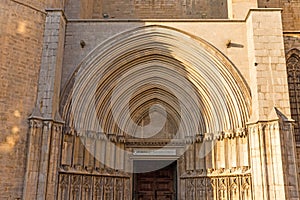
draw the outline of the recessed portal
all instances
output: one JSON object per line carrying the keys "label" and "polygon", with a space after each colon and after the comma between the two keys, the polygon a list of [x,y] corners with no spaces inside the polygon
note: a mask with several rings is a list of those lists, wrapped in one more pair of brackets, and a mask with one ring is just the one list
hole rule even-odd
{"label": "recessed portal", "polygon": [[[134,191],[133,195],[135,200],[177,200],[177,175],[176,171],[177,167],[177,162],[172,160],[138,160],[134,161],[134,171],[141,171],[141,169],[148,172],[138,173],[134,173]],[[153,170],[150,169],[157,169]]]}

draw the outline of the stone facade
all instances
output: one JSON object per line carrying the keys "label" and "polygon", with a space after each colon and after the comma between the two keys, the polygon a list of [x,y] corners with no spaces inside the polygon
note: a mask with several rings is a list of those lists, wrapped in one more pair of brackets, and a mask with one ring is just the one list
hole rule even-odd
{"label": "stone facade", "polygon": [[173,194],[164,194],[163,199],[299,199],[300,135],[299,87],[300,65],[300,5],[298,1],[218,0],[214,1],[198,0],[152,0],[83,0],[29,1],[5,0],[0,3],[1,78],[0,91],[0,199],[145,199],[144,193],[136,189],[136,160],[153,160],[174,161],[176,169]]}
{"label": "stone facade", "polygon": [[182,18],[186,19],[213,18],[227,18],[227,4],[226,0],[217,0],[213,1],[205,0],[192,0],[190,1],[182,0],[116,0],[69,0],[66,4],[66,16],[72,19],[79,19],[77,18],[89,19],[93,18],[94,19],[113,18],[120,19],[136,19],[141,18],[146,19],[169,18],[181,19]]}

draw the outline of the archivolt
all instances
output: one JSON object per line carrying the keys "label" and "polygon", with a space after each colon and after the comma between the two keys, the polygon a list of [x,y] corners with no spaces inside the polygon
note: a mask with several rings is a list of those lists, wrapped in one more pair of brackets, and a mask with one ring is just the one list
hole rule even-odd
{"label": "archivolt", "polygon": [[101,44],[89,54],[78,68],[71,81],[72,88],[64,105],[63,116],[66,121],[67,125],[83,133],[87,131],[111,133],[119,135],[130,132],[135,132],[139,127],[132,124],[137,124],[154,104],[159,104],[164,107],[166,113],[172,121],[177,123],[179,136],[189,136],[194,134],[211,133],[230,130],[232,131],[238,128],[244,127],[249,117],[251,105],[251,98],[249,90],[244,80],[232,63],[216,49],[201,39],[168,27],[158,26],[144,26],[118,35]]}

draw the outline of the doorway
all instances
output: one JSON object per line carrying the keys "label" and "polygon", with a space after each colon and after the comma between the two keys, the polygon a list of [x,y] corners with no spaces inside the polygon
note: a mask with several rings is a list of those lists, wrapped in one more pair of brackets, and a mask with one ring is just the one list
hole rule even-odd
{"label": "doorway", "polygon": [[[134,173],[133,183],[134,187],[134,191],[133,195],[135,200],[177,200],[177,161],[165,160],[134,160],[134,169],[139,173]],[[144,169],[142,173],[140,169]],[[154,168],[156,170],[150,170]]]}

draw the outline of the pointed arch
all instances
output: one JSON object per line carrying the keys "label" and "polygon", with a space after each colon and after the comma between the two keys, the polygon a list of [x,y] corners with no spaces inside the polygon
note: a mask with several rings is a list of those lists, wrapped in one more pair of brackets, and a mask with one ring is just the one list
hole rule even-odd
{"label": "pointed arch", "polygon": [[295,48],[290,50],[289,50],[286,56],[287,70],[288,80],[289,94],[290,98],[291,116],[295,121],[294,132],[295,130],[295,136],[296,142],[300,142],[300,50]]}
{"label": "pointed arch", "polygon": [[[249,87],[235,66],[217,49],[202,39],[173,28],[155,25],[136,28],[118,35],[102,43],[87,56],[77,69],[69,83],[70,92],[66,95],[68,99],[62,101],[63,117],[67,124],[78,131],[86,131],[107,132],[119,135],[136,130],[140,127],[133,125],[138,122],[131,119],[139,119],[150,109],[149,102],[163,104],[166,112],[174,122],[178,122],[179,131],[177,138],[196,134],[213,133],[225,131],[234,131],[245,126],[251,111],[251,97]],[[142,94],[148,94],[147,98]]]}

